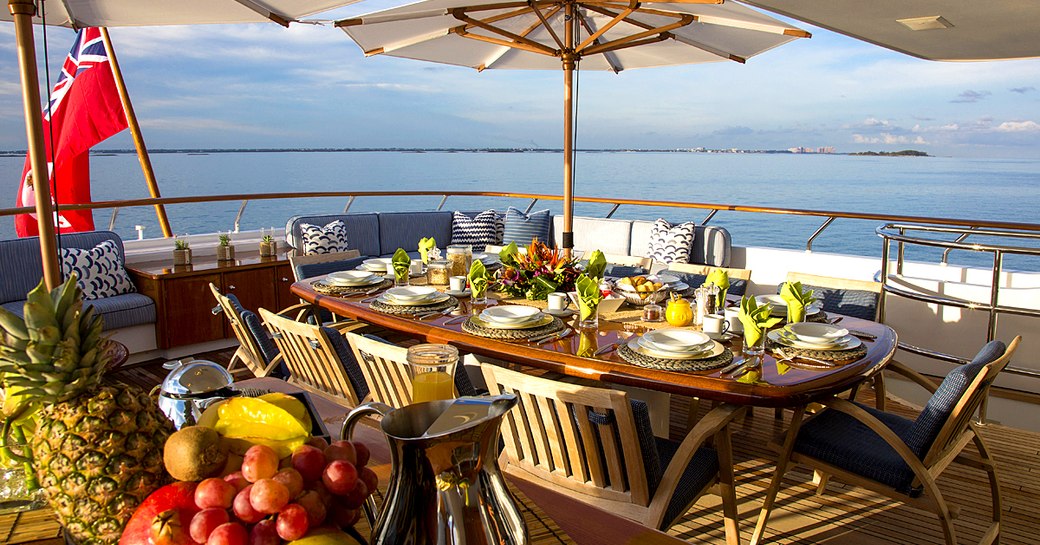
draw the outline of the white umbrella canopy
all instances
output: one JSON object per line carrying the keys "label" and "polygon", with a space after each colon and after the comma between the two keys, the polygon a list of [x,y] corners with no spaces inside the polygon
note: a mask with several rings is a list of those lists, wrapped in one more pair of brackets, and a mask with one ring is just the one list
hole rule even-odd
{"label": "white umbrella canopy", "polygon": [[601,0],[541,0],[519,1],[481,0],[427,0],[336,22],[369,55],[384,55],[485,69],[563,69],[564,76],[564,176],[562,248],[572,248],[573,188],[573,73],[575,69],[620,71],[633,68],[729,61],[744,62],[751,57],[810,34],[743,5],[715,0],[690,0],[669,2]]}
{"label": "white umbrella canopy", "polygon": [[[198,24],[275,22],[284,25],[307,16],[355,3],[360,0],[112,0],[37,0],[38,11],[32,22],[42,24],[41,13],[46,13],[48,25],[77,28],[90,27],[145,26]],[[11,14],[4,10],[0,15],[0,20],[12,20]]]}

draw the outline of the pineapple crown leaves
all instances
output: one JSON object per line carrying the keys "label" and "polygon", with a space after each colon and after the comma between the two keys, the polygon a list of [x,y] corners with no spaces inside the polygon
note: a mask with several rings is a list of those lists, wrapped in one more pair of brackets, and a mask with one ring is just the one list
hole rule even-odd
{"label": "pineapple crown leaves", "polygon": [[18,417],[34,404],[51,404],[66,401],[96,388],[109,359],[102,346],[103,319],[94,313],[93,307],[83,308],[82,292],[74,275],[49,293],[42,282],[28,294],[24,309],[24,320],[11,312],[0,310],[0,326],[3,330],[3,344],[0,348],[0,373],[3,387],[13,387],[19,390],[20,402],[4,411],[8,417]]}

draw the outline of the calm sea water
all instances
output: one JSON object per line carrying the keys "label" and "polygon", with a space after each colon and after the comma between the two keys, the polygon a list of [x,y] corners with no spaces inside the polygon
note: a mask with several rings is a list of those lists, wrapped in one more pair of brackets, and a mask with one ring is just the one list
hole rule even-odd
{"label": "calm sea water", "polygon": [[[690,201],[714,203],[1028,222],[1040,222],[1040,160],[871,157],[828,155],[580,152],[577,157],[576,195],[585,196]],[[336,190],[404,190],[415,189],[509,191],[562,194],[562,153],[390,152],[249,152],[200,155],[184,153],[153,154],[152,161],[164,196]],[[735,244],[800,249],[823,219],[729,212],[721,212],[710,222],[730,229]],[[92,157],[94,200],[148,197],[135,154],[118,154]],[[291,215],[341,212],[345,198],[250,201],[242,218],[242,229],[282,226]],[[878,256],[882,243],[874,233],[877,221],[837,220],[815,243],[814,250]],[[231,229],[240,202],[167,206],[175,232],[198,233]],[[350,211],[427,210],[437,207],[439,197],[399,199],[359,198]],[[125,238],[136,238],[135,225],[144,225],[146,237],[161,236],[151,208],[120,210],[114,228]],[[703,211],[623,206],[614,217],[639,219],[702,220]],[[444,209],[527,207],[527,201],[516,199],[479,200],[451,198]],[[0,157],[0,172],[6,172],[11,203],[23,158]],[[610,206],[578,204],[577,215],[604,216]],[[0,238],[13,237],[13,219],[0,219]],[[97,211],[94,219],[99,229],[108,227],[111,211]],[[980,263],[977,258],[955,253],[951,262]],[[534,207],[561,211],[559,201],[545,201]],[[1019,262],[1025,268],[1036,269],[1038,262]]]}

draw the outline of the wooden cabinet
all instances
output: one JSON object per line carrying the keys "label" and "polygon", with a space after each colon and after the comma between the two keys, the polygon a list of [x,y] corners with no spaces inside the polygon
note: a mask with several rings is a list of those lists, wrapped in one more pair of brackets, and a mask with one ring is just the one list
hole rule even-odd
{"label": "wooden cabinet", "polygon": [[285,254],[272,258],[263,258],[243,251],[234,262],[219,262],[212,256],[196,258],[191,266],[173,267],[169,261],[130,264],[127,268],[139,291],[155,300],[157,309],[156,334],[158,348],[165,349],[218,340],[234,336],[222,314],[213,315],[212,309],[217,306],[209,287],[212,282],[224,293],[236,295],[245,308],[255,311],[261,307],[276,311],[299,301],[288,290],[294,280]]}

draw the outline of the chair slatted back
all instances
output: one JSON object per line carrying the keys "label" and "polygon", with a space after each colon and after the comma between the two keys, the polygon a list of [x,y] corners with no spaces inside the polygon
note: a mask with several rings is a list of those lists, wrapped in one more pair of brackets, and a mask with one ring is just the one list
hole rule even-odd
{"label": "chair slatted back", "polygon": [[852,316],[864,319],[876,320],[882,285],[877,282],[816,275],[792,271],[787,274],[786,282],[800,282],[804,288],[812,288],[817,290],[817,297],[822,296],[823,310]]}
{"label": "chair slatted back", "polygon": [[983,402],[988,394],[989,389],[996,376],[1008,365],[1021,340],[1021,336],[1017,336],[1007,347],[1000,357],[982,367],[964,391],[944,425],[943,425],[923,460],[924,466],[930,466],[934,461],[942,458],[953,448],[960,449],[958,441],[971,424],[976,412]]}
{"label": "chair slatted back", "polygon": [[412,385],[407,365],[407,349],[372,339],[348,331],[345,335],[366,380],[369,386],[371,399],[396,408],[406,406],[412,402]]}
{"label": "chair slatted back", "polygon": [[650,271],[653,265],[653,258],[641,256],[634,256],[615,254],[604,254],[607,264],[634,267],[638,267]]}
{"label": "chair slatted back", "polygon": [[493,395],[508,392],[516,394],[521,402],[504,419],[503,430],[508,472],[522,471],[563,488],[601,499],[645,507],[649,505],[650,491],[630,402],[625,392],[559,382],[532,376],[484,363],[482,368],[489,391]]}
{"label": "chair slatted back", "polygon": [[712,270],[719,269],[725,271],[730,279],[734,279],[750,281],[751,269],[744,269],[719,267],[708,265],[685,263],[670,263],[667,267],[668,270],[678,272],[707,276]]}
{"label": "chair slatted back", "polygon": [[245,323],[239,307],[223,294],[219,290],[214,284],[210,282],[209,287],[223,313],[227,318],[232,330],[240,345],[233,358],[241,361],[249,371],[259,378],[266,376],[270,371],[256,339]]}
{"label": "chair slatted back", "polygon": [[348,406],[356,406],[360,401],[341,360],[325,328],[288,319],[261,308],[260,313],[283,357],[290,374],[289,382]]}

